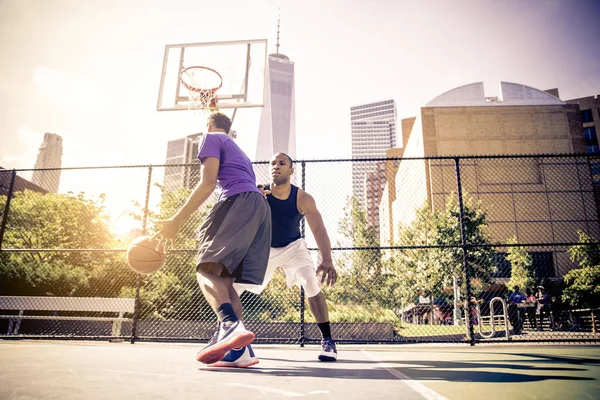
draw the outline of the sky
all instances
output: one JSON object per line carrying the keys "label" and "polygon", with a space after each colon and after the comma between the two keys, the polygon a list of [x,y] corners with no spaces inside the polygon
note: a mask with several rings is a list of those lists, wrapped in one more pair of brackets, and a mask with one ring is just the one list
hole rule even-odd
{"label": "sky", "polygon": [[[186,112],[156,112],[156,105],[164,48],[169,44],[268,38],[270,53],[275,51],[278,7],[281,15],[280,50],[295,62],[297,159],[347,158],[351,157],[350,106],[394,98],[399,119],[417,115],[420,107],[447,90],[474,82],[484,82],[487,97],[498,95],[500,81],[519,83],[539,89],[559,88],[562,100],[600,94],[600,0],[300,0],[190,0],[0,0],[0,166],[9,169],[32,169],[45,131],[63,136],[63,167],[164,164],[167,141],[186,135],[190,122]],[[257,137],[259,109],[240,110],[234,122],[240,146],[253,158]],[[81,180],[63,176],[61,191],[88,189]]]}

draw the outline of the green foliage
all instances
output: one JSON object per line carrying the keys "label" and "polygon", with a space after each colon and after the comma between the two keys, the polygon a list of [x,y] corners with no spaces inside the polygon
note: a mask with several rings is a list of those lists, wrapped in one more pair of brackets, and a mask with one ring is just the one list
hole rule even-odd
{"label": "green foliage", "polygon": [[[241,298],[244,309],[244,320],[249,321],[263,321],[267,322],[278,321],[282,321],[287,322],[300,320],[300,298],[299,294],[300,290],[298,285],[288,289],[285,276],[282,270],[277,269],[268,285],[260,295],[248,292],[244,292]],[[306,313],[307,317],[311,313],[307,311]]]}
{"label": "green foliage", "polygon": [[[448,247],[417,249],[411,248],[386,252],[387,257],[378,249],[379,243],[375,230],[368,226],[365,212],[360,208],[356,199],[351,198],[345,208],[346,214],[340,222],[340,231],[344,232],[347,242],[343,245],[358,247],[373,247],[373,249],[353,250],[345,254],[337,260],[338,281],[334,287],[326,290],[327,298],[337,306],[348,305],[366,307],[378,307],[389,311],[401,309],[405,304],[414,303],[416,298],[421,294],[438,298],[445,296],[444,289],[449,286],[456,276],[464,294],[465,292],[463,253],[461,249]],[[438,246],[459,245],[463,242],[461,237],[459,204],[455,196],[451,196],[443,210],[434,212],[427,203],[416,211],[416,218],[411,224],[400,227],[397,246]],[[480,204],[470,197],[464,203],[464,219],[467,244],[490,244],[486,231],[486,215]],[[491,280],[491,272],[494,266],[494,252],[488,248],[473,248],[469,250],[470,273],[475,291],[483,290]],[[348,316],[334,314],[336,320],[349,320]]]}
{"label": "green foliage", "polygon": [[[345,215],[339,223],[340,232],[343,232],[351,247],[371,247],[375,248],[379,246],[379,240],[376,230],[368,225],[365,211],[360,206],[357,199],[351,196],[344,208]],[[354,250],[343,259],[343,263],[346,268],[351,268],[353,275],[362,277],[369,276],[377,276],[382,272],[381,253],[375,249],[367,250]],[[361,266],[357,269],[355,266]]]}
{"label": "green foliage", "polygon": [[[399,319],[393,311],[377,305],[360,305],[338,304],[328,301],[328,304],[330,319],[340,323],[344,322],[351,323],[387,322],[398,323]],[[312,317],[308,322],[315,322]]]}
{"label": "green foliage", "polygon": [[580,267],[588,267],[600,265],[600,244],[582,231],[578,231],[579,238],[578,242],[579,244],[569,248],[568,253],[572,261],[578,263]]}
{"label": "green foliage", "polygon": [[[330,320],[336,323],[393,323],[396,327],[400,327],[400,321],[394,312],[379,305],[375,304],[367,305],[342,303],[334,301],[327,300],[328,310]],[[277,319],[272,320],[287,322],[300,322],[300,314],[297,307],[291,309],[280,309],[285,311],[278,315]],[[309,312],[305,312],[305,322],[310,323],[316,323],[314,316]],[[305,308],[308,310],[308,303]]]}
{"label": "green foliage", "polygon": [[[140,291],[141,305],[141,317],[145,319],[211,320],[215,318],[214,314],[202,295],[196,279],[196,259],[198,240],[198,231],[213,204],[205,204],[188,219],[179,230],[175,244],[175,250],[168,251],[165,263],[161,269],[154,274],[144,278]],[[175,213],[186,201],[191,193],[191,189],[182,187],[175,191],[165,190],[160,184],[155,185],[162,191],[158,212],[148,211],[148,235],[152,235],[158,231],[159,226],[151,224],[152,221],[171,218]],[[142,220],[144,209],[140,204],[136,204],[139,212],[132,217]],[[130,295],[135,292],[132,287],[124,290]]]}
{"label": "green foliage", "polygon": [[[0,256],[0,291],[6,295],[51,295],[55,296],[92,295],[116,296],[122,285],[133,280],[133,276],[128,270],[122,256],[114,252],[80,251],[59,251],[63,249],[108,249],[115,248],[116,244],[107,226],[107,216],[104,209],[104,196],[96,200],[87,199],[83,193],[73,194],[40,193],[28,190],[21,192],[16,192],[10,204],[6,229],[2,245],[3,249],[36,250],[45,249],[41,251],[3,252]],[[109,273],[112,284],[106,285],[100,284]],[[6,197],[0,196],[0,209],[4,208]]]}
{"label": "green foliage", "polygon": [[600,306],[600,244],[584,233],[579,231],[579,244],[571,247],[568,251],[572,261],[579,263],[579,268],[570,271],[564,276],[564,280],[566,287],[562,296],[562,301],[574,307],[594,308]]}
{"label": "green foliage", "polygon": [[[511,265],[511,277],[507,286],[513,291],[517,286],[524,292],[528,289],[533,292],[536,283],[535,274],[531,267],[533,262],[531,255],[527,251],[525,247],[520,246],[508,247],[507,255],[506,257]],[[513,237],[508,239],[507,244],[518,244],[516,237]]]}
{"label": "green foliage", "polygon": [[[466,293],[463,251],[458,247],[436,247],[420,249],[403,249],[392,252],[390,268],[398,278],[399,286],[395,289],[404,303],[412,303],[417,295],[422,294],[436,296],[456,278],[463,294]],[[416,218],[410,225],[400,226],[397,246],[459,246],[462,242],[460,220],[460,209],[456,196],[450,196],[443,210],[433,211],[427,202],[416,211]],[[466,244],[486,245],[490,243],[486,230],[486,213],[479,202],[471,197],[465,196],[463,207]],[[468,250],[469,272],[474,293],[481,291],[491,282],[491,272],[494,266],[494,252],[487,247],[476,247]]]}
{"label": "green foliage", "polygon": [[365,211],[360,207],[356,198],[351,197],[344,208],[345,216],[339,221],[339,230],[344,233],[346,241],[343,245],[351,247],[366,247],[372,249],[365,249],[351,250],[342,254],[336,261],[336,268],[338,272],[338,279],[335,286],[327,290],[327,297],[336,302],[356,304],[380,304],[388,306],[392,306],[397,302],[390,293],[390,289],[386,284],[388,280],[387,272],[384,268],[385,264],[379,249],[379,242],[376,230],[368,226]]}

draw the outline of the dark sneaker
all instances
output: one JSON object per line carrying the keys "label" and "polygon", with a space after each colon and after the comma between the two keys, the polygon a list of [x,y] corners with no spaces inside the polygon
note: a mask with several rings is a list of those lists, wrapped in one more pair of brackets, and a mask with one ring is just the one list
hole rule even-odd
{"label": "dark sneaker", "polygon": [[196,356],[198,361],[207,364],[212,364],[222,360],[228,351],[235,348],[242,348],[252,343],[255,337],[254,333],[246,330],[242,322],[238,320],[234,323],[221,323],[218,335],[211,340],[207,346],[199,351]]}
{"label": "dark sneaker", "polygon": [[321,361],[337,361],[337,351],[335,341],[331,338],[323,338],[321,342],[322,351],[317,358]]}
{"label": "dark sneaker", "polygon": [[223,359],[215,363],[207,365],[210,367],[225,367],[246,368],[259,363],[259,361],[255,355],[250,345],[239,349],[233,349],[228,352]]}

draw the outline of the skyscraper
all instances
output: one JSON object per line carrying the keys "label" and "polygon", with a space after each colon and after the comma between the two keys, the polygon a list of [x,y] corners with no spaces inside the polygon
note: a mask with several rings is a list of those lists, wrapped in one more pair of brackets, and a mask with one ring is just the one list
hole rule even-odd
{"label": "skyscraper", "polygon": [[[197,157],[199,144],[203,137],[203,133],[196,133],[182,138],[169,141],[167,145],[167,151],[165,164],[170,165],[165,168],[164,179],[164,186],[166,190],[172,191],[182,187],[192,189],[199,181],[199,172],[200,164]],[[192,164],[192,166],[178,165],[175,164]]]}
{"label": "skyscraper", "polygon": [[[387,150],[396,146],[396,109],[394,100],[388,100],[379,102],[372,103],[351,107],[352,158],[362,158],[385,157]],[[365,205],[364,197],[365,185],[365,178],[367,173],[375,170],[377,164],[362,161],[353,163],[352,168],[352,173],[353,193],[361,206]]]}
{"label": "skyscraper", "polygon": [[266,82],[265,105],[262,109],[255,160],[260,161],[269,160],[275,152],[284,152],[295,160],[296,152],[295,113],[294,64],[287,56],[279,52],[279,20],[278,22],[276,53],[268,55],[268,64],[266,70]]}
{"label": "skyscraper", "polygon": [[[40,146],[32,177],[32,183],[52,193],[57,193],[59,188],[61,173],[59,169],[62,165],[62,136],[52,133],[45,133],[42,145]],[[50,169],[57,168],[56,170],[40,170],[43,169]]]}

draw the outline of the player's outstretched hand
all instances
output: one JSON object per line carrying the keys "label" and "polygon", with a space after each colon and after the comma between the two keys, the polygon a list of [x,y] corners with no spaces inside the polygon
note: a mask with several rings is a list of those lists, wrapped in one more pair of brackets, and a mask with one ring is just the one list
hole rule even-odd
{"label": "player's outstretched hand", "polygon": [[180,226],[177,222],[172,219],[167,219],[165,220],[160,220],[152,221],[156,224],[160,224],[161,226],[159,230],[152,238],[158,240],[160,245],[166,250],[168,248],[174,248],[176,236]]}
{"label": "player's outstretched hand", "polygon": [[332,261],[328,260],[323,260],[318,267],[316,271],[316,275],[322,274],[321,279],[321,284],[334,285],[337,279],[337,273],[334,266],[333,267]]}

